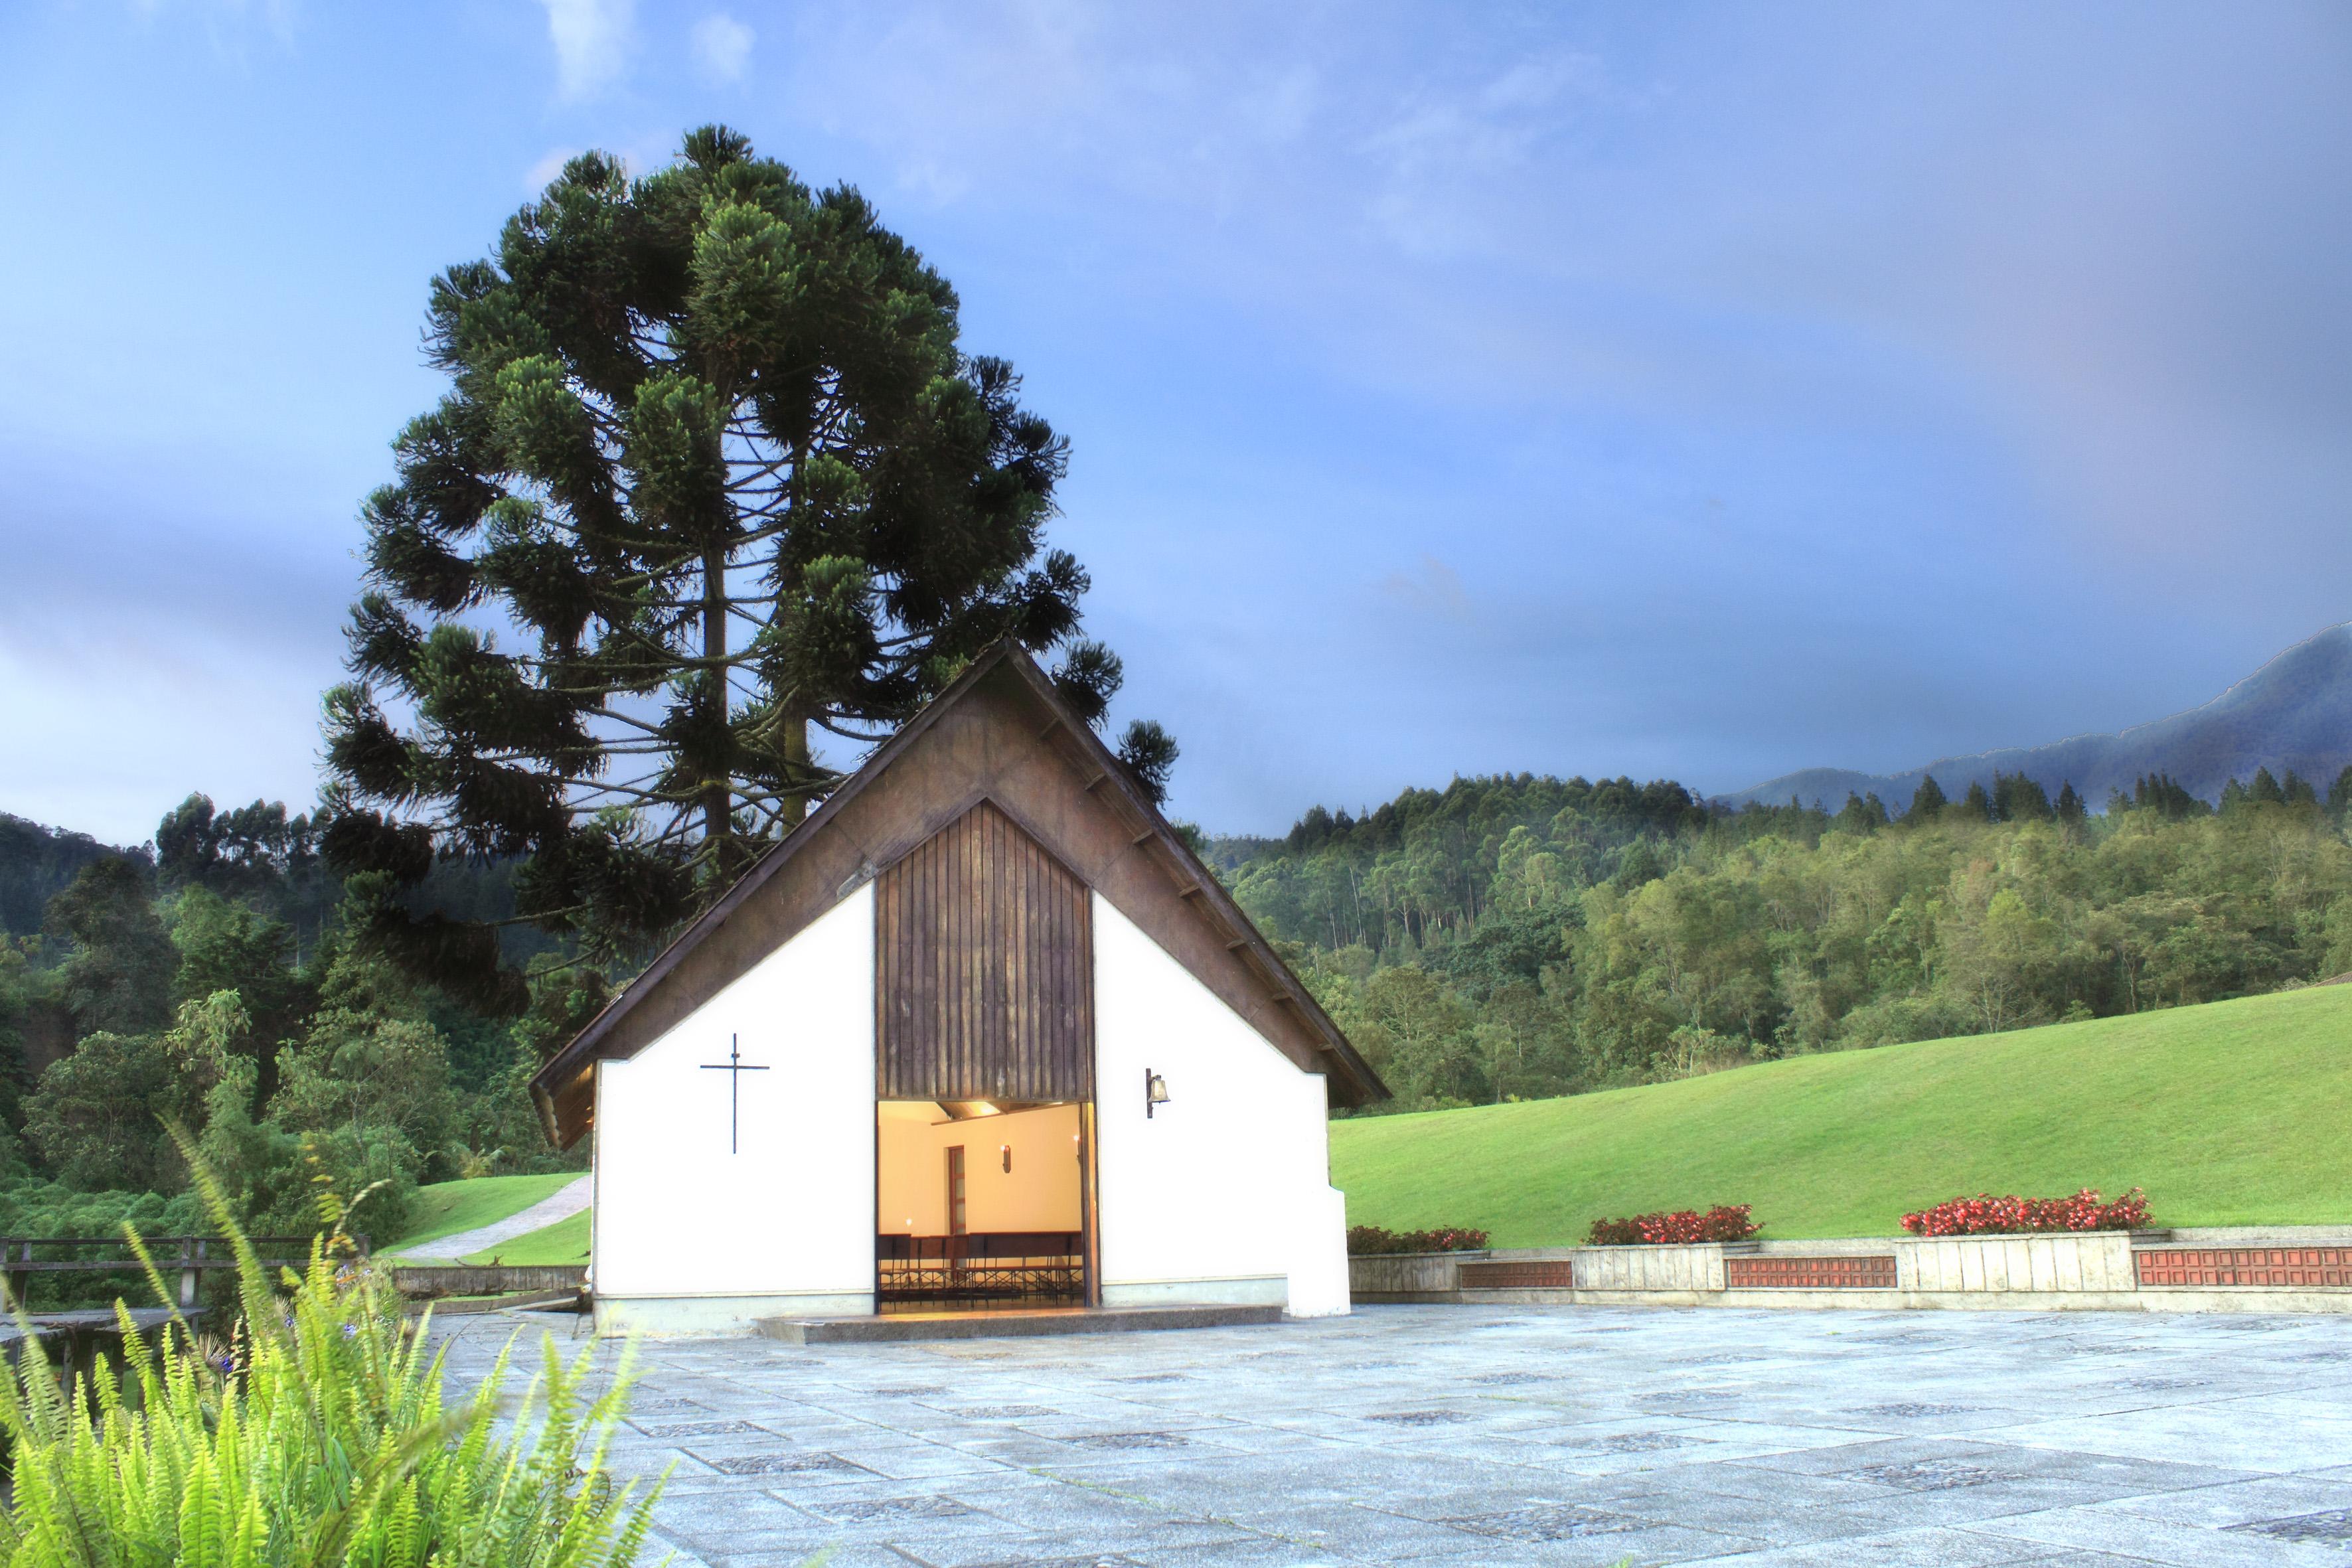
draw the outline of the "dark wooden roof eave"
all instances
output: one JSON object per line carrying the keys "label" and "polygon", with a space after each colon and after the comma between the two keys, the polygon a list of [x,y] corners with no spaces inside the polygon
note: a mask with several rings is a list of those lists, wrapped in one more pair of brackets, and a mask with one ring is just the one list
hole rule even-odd
{"label": "dark wooden roof eave", "polygon": [[1390,1091],[1307,989],[1301,984],[1213,873],[1203,864],[1133,777],[1087,724],[1076,721],[1043,671],[1024,657],[1014,661],[1014,668],[1035,694],[1063,721],[1059,730],[1087,752],[1130,807],[1143,818],[1158,846],[1171,856],[1191,879],[1182,890],[1201,896],[1248,954],[1324,1043],[1324,1048],[1355,1092],[1345,1103],[1361,1104],[1390,1098]]}
{"label": "dark wooden roof eave", "polygon": [[1011,642],[1000,642],[981,654],[962,674],[881,746],[789,835],[754,862],[719,900],[685,930],[536,1073],[530,1086],[543,1125],[559,1147],[577,1140],[564,1138],[556,1099],[599,1058],[598,1046],[637,1002],[656,988],[696,946],[716,930],[924,733],[954,701],[1000,666],[1008,666],[1054,718],[1049,727],[1086,752],[1098,772],[1095,784],[1109,785],[1149,829],[1138,843],[1151,841],[1190,874],[1200,896],[1235,935],[1235,949],[1244,952],[1318,1038],[1346,1093],[1336,1098],[1353,1106],[1390,1097],[1386,1087],[1238,906],[1092,730],[1074,714],[1036,664]]}

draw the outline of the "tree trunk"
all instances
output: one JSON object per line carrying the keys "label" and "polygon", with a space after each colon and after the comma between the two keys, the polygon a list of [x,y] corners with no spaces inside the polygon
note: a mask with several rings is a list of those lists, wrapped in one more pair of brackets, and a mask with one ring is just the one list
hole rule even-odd
{"label": "tree trunk", "polygon": [[[704,553],[702,590],[702,652],[708,662],[704,702],[716,706],[716,717],[724,721],[729,703],[729,683],[726,664],[728,636],[725,574],[726,561],[724,550],[714,546]],[[706,840],[714,852],[711,866],[722,880],[732,877],[736,870],[731,815],[731,789],[725,774],[704,781],[702,805]]]}
{"label": "tree trunk", "polygon": [[807,719],[789,713],[781,722],[781,753],[785,765],[785,773],[795,788],[781,804],[781,816],[787,834],[805,819],[810,804],[805,789],[812,772]]}

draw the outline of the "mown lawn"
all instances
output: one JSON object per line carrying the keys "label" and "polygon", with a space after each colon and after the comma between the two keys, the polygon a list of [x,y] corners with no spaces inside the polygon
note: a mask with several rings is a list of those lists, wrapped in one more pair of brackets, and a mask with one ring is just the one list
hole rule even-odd
{"label": "mown lawn", "polygon": [[2352,1222],[2352,984],[2109,1019],[1759,1064],[1683,1082],[1512,1105],[1335,1121],[1330,1128],[1333,1181],[1346,1192],[1349,1222],[1412,1229],[1454,1224],[1487,1229],[1501,1247],[1580,1241],[1592,1217],[1663,1208],[1748,1202],[1769,1237],[1895,1235],[1902,1213],[1959,1193],[2147,1189],[2157,1225]]}
{"label": "mown lawn", "polygon": [[[574,1172],[536,1175],[494,1176],[423,1185],[418,1189],[410,1218],[410,1234],[393,1246],[376,1247],[378,1253],[389,1255],[411,1250],[440,1237],[499,1221],[552,1195],[583,1173]],[[355,1218],[354,1228],[363,1228],[363,1218]]]}
{"label": "mown lawn", "polygon": [[494,1261],[509,1266],[539,1266],[584,1264],[589,1260],[591,1211],[583,1210],[552,1225],[499,1244],[495,1247],[467,1256],[462,1261],[470,1264],[488,1264]]}

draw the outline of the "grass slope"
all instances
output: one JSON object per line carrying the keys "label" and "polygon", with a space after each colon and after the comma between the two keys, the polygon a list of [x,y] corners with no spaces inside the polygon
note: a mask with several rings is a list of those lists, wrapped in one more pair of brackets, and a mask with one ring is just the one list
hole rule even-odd
{"label": "grass slope", "polygon": [[589,1260],[591,1211],[583,1210],[552,1225],[518,1237],[461,1259],[469,1264],[499,1263],[509,1266],[542,1266],[584,1264]]}
{"label": "grass slope", "polygon": [[1787,1059],[1679,1082],[1514,1105],[1335,1121],[1330,1128],[1333,1181],[1347,1193],[1349,1222],[1408,1229],[1456,1224],[1486,1228],[1501,1247],[1579,1242],[1594,1216],[1720,1203],[1750,1203],[1768,1237],[1897,1234],[1901,1213],[1961,1193],[2063,1194],[2091,1184],[2110,1194],[2143,1185],[2158,1226],[2352,1221],[2352,986],[2347,984],[2030,1030]]}
{"label": "grass slope", "polygon": [[427,1184],[417,1189],[410,1220],[411,1233],[394,1246],[377,1248],[386,1255],[408,1252],[438,1238],[502,1220],[547,1198],[580,1177],[581,1172],[532,1175],[496,1176]]}

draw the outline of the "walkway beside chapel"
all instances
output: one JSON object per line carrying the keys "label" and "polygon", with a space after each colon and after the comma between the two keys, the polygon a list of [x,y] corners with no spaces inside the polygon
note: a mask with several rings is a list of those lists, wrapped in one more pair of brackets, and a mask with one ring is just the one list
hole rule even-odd
{"label": "walkway beside chapel", "polygon": [[[615,1461],[641,1477],[677,1466],[659,1514],[662,1542],[713,1568],[782,1568],[831,1546],[830,1568],[1230,1568],[1273,1564],[1736,1563],[1745,1568],[2125,1568],[2128,1564],[2345,1568],[2352,1538],[2352,1321],[2342,1317],[1525,1309],[1466,1306],[1369,1308],[1348,1319],[1171,1333],[801,1348],[750,1338],[642,1344],[644,1379]],[[456,1376],[480,1371],[516,1324],[512,1317],[451,1326]]]}
{"label": "walkway beside chapel", "polygon": [[593,1174],[580,1176],[546,1198],[502,1220],[467,1231],[446,1236],[407,1250],[403,1257],[415,1261],[458,1260],[562,1221],[591,1207],[593,1200]]}

